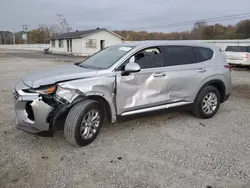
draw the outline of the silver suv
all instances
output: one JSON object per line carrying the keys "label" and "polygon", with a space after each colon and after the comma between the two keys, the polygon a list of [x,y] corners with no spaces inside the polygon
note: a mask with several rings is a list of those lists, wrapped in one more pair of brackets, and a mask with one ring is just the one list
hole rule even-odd
{"label": "silver suv", "polygon": [[119,45],[111,46],[95,54],[82,62],[69,64],[30,74],[18,81],[13,91],[14,97],[16,120],[18,129],[32,133],[51,133],[51,136],[57,129],[64,129],[64,133],[68,142],[75,145],[83,146],[89,144],[96,138],[105,119],[112,123],[116,122],[117,116],[125,116],[186,105],[190,105],[194,114],[200,118],[210,118],[215,115],[219,108],[221,103],[225,102],[229,97],[231,93],[231,68],[227,63],[223,55],[217,47],[204,44],[184,42],[156,41],[143,41],[139,42],[124,43]]}

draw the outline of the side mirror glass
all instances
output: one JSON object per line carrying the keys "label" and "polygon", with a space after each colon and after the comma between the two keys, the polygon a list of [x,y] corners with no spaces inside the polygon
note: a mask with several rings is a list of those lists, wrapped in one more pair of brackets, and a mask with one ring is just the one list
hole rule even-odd
{"label": "side mirror glass", "polygon": [[139,64],[132,62],[130,62],[125,66],[124,71],[126,73],[132,73],[139,72],[141,70],[141,66],[140,68]]}

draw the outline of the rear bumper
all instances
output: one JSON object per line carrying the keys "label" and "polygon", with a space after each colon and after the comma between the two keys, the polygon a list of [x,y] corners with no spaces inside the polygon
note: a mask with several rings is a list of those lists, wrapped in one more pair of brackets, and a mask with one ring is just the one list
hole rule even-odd
{"label": "rear bumper", "polygon": [[227,62],[229,65],[233,65],[244,66],[249,66],[250,64],[250,62],[248,61],[238,60],[240,61],[227,60]]}
{"label": "rear bumper", "polygon": [[15,88],[13,92],[14,98],[14,106],[16,118],[16,127],[20,130],[34,134],[36,134],[42,132],[46,132],[50,131],[50,125],[48,122],[48,118],[50,113],[53,109],[52,107],[43,102],[37,93],[26,93],[21,90],[17,90]]}

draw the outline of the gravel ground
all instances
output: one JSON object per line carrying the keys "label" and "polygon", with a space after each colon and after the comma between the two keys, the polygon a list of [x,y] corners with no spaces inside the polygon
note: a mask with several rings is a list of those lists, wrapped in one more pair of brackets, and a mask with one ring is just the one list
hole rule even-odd
{"label": "gravel ground", "polygon": [[250,188],[250,78],[250,72],[245,70],[236,70],[232,72],[233,84],[233,93],[229,101],[223,104],[215,117],[208,120],[201,120],[194,117],[189,112],[161,112],[123,120],[113,125],[104,125],[96,141],[86,147],[80,148],[69,145],[66,141],[62,132],[58,132],[53,138],[45,138],[36,136],[17,130],[14,125],[14,117],[12,101],[12,86],[19,78],[31,71],[47,68],[60,63],[65,63],[71,60],[78,61],[82,58],[62,56],[46,55],[34,52],[25,52],[5,50],[0,50],[0,183],[0,187],[15,188],[19,187],[36,188],[65,187],[69,188],[74,187],[84,188],[101,187],[115,188],[119,187],[142,188],[164,187],[185,188]]}

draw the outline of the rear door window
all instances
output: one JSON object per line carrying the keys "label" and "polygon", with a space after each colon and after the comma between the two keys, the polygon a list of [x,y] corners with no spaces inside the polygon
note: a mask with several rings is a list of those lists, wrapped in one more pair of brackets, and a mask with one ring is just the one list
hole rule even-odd
{"label": "rear door window", "polygon": [[214,54],[213,50],[209,49],[210,48],[200,47],[194,47],[195,52],[197,57],[197,61],[200,62],[202,62],[212,59]]}
{"label": "rear door window", "polygon": [[189,46],[166,46],[166,49],[164,61],[164,66],[170,66],[181,65],[185,65],[190,64],[197,63],[197,58],[193,47]]}
{"label": "rear door window", "polygon": [[250,50],[248,46],[227,46],[227,47],[225,51],[232,52],[250,52],[249,50]]}

